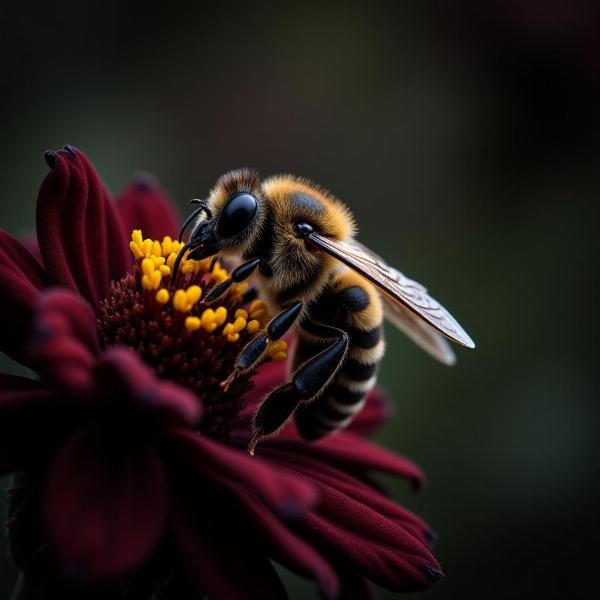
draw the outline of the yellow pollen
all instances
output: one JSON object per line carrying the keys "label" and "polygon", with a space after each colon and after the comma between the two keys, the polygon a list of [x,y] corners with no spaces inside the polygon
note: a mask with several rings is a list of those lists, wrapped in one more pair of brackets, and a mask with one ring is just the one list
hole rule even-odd
{"label": "yellow pollen", "polygon": [[167,266],[169,266],[172,270],[173,266],[173,265],[177,257],[177,254],[175,253],[170,253],[167,259]]}
{"label": "yellow pollen", "polygon": [[171,237],[169,236],[165,236],[162,241],[161,247],[162,249],[162,256],[164,257],[168,257],[172,252],[173,241]]}
{"label": "yellow pollen", "polygon": [[194,272],[195,268],[195,266],[194,261],[190,260],[185,262],[181,268],[181,271],[185,274],[189,274]]}
{"label": "yellow pollen", "polygon": [[220,306],[216,309],[215,314],[215,321],[219,327],[220,326],[224,324],[227,318],[227,310],[224,306]]}
{"label": "yellow pollen", "polygon": [[[227,299],[227,305],[231,307],[231,322],[227,322],[230,316],[226,305],[200,310],[196,309],[205,293],[203,282],[206,275],[214,286],[230,278],[230,272],[217,260],[211,268],[212,259],[192,260],[187,258],[188,251],[180,262],[180,272],[185,276],[186,286],[171,292],[169,288],[173,267],[178,255],[184,244],[166,235],[161,241],[144,238],[141,230],[137,229],[131,233],[130,249],[135,258],[139,271],[141,288],[153,294],[155,310],[166,311],[173,310],[184,315],[185,319],[173,321],[190,333],[200,331],[211,333],[220,328],[225,339],[229,342],[238,342],[245,330],[250,338],[264,329],[270,317],[267,305],[261,300],[254,300],[247,309],[239,307],[243,304],[243,295],[250,287],[247,282],[235,283],[231,286]],[[264,356],[269,360],[282,361],[287,359],[287,344],[284,339],[269,343]]]}
{"label": "yellow pollen", "polygon": [[129,245],[130,248],[136,260],[138,260],[144,256],[144,255],[140,247],[135,241],[131,241]]}
{"label": "yellow pollen", "polygon": [[185,326],[188,331],[195,331],[201,328],[201,321],[198,317],[192,316],[190,316],[186,318],[185,322]]}
{"label": "yellow pollen", "polygon": [[274,361],[283,361],[287,359],[287,348],[288,346],[286,340],[277,340],[269,344],[267,348],[266,353],[269,358]]}
{"label": "yellow pollen", "polygon": [[157,292],[155,297],[157,302],[160,304],[165,304],[169,302],[170,296],[168,290],[164,288],[162,288]]}
{"label": "yellow pollen", "polygon": [[153,241],[149,239],[145,239],[143,242],[142,249],[144,256],[149,257],[152,253],[152,251]]}
{"label": "yellow pollen", "polygon": [[140,246],[142,246],[143,243],[142,230],[138,229],[134,229],[132,233],[132,241],[136,244]]}
{"label": "yellow pollen", "polygon": [[233,325],[235,332],[239,332],[243,330],[246,327],[247,323],[246,319],[240,316],[241,317],[236,318],[233,324]]}
{"label": "yellow pollen", "polygon": [[192,306],[196,304],[200,299],[202,294],[202,289],[197,285],[191,285],[186,291],[186,296],[188,301]]}
{"label": "yellow pollen", "polygon": [[248,322],[247,327],[247,331],[251,334],[258,332],[260,328],[260,324],[258,320],[253,319]]}

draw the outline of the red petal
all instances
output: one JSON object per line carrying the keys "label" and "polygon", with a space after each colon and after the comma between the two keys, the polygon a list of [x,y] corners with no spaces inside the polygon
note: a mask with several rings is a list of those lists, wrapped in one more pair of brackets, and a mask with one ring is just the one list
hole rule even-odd
{"label": "red petal", "polygon": [[31,351],[36,368],[49,383],[71,394],[87,393],[91,391],[91,371],[97,359],[98,345],[95,317],[89,304],[80,297],[67,290],[57,288],[45,292],[41,297],[34,320],[34,335]]}
{"label": "red petal", "polygon": [[23,245],[39,263],[41,266],[43,263],[36,234],[30,234],[22,238],[21,241]]}
{"label": "red petal", "polygon": [[[259,446],[256,453],[260,453],[262,447],[280,448],[289,452],[314,458],[326,464],[330,464],[350,473],[365,473],[371,471],[377,471],[389,473],[411,480],[414,486],[419,487],[424,483],[425,477],[421,470],[412,462],[405,458],[375,444],[346,431],[341,431],[316,442],[309,442],[288,436],[281,436],[267,440]],[[241,438],[238,443],[242,445],[248,442]]]}
{"label": "red petal", "polygon": [[181,449],[197,469],[229,488],[240,485],[271,508],[287,517],[296,517],[312,507],[318,499],[313,487],[302,479],[273,467],[254,457],[248,456],[245,452],[231,448],[194,433],[179,431],[176,438]]}
{"label": "red petal", "polygon": [[381,492],[364,481],[325,463],[303,455],[287,452],[274,448],[266,448],[265,453],[269,458],[282,465],[297,471],[316,485],[322,485],[336,490],[359,502],[371,507],[383,516],[403,527],[412,535],[429,547],[433,533],[424,521],[414,514],[391,500]]}
{"label": "red petal", "polygon": [[346,430],[366,438],[378,431],[382,424],[388,420],[392,413],[392,408],[390,403],[381,388],[376,388],[369,393],[365,405],[348,426]]}
{"label": "red petal", "polygon": [[247,495],[242,488],[238,488],[238,498],[243,504],[260,532],[262,543],[265,543],[270,557],[284,566],[304,577],[315,579],[318,583],[319,590],[325,598],[336,598],[339,590],[339,583],[335,572],[326,560],[314,549],[298,537],[263,505]]}
{"label": "red petal", "polygon": [[165,419],[169,425],[194,425],[199,422],[201,414],[201,402],[194,393],[176,384],[158,379],[134,351],[128,348],[114,348],[103,353],[94,372],[94,378],[97,389],[108,399],[115,398],[120,402],[132,402],[140,411]]}
{"label": "red petal", "polygon": [[334,487],[323,485],[319,487],[322,497],[317,511],[305,515],[302,519],[301,528],[317,547],[321,548],[325,555],[336,557],[339,562],[352,565],[358,572],[373,582],[393,591],[403,592],[416,591],[430,587],[440,578],[432,576],[432,570],[439,572],[440,568],[427,546],[410,533],[404,525],[395,521],[368,504],[358,501]]}
{"label": "red petal", "polygon": [[166,476],[160,458],[152,447],[139,441],[119,437],[112,431],[103,431],[99,426],[93,425],[80,430],[68,440],[56,457],[49,471],[44,508],[46,525],[60,564],[70,573],[86,578],[108,578],[123,575],[140,564],[152,551],[162,535],[167,514],[168,496]]}
{"label": "red petal", "polygon": [[43,438],[48,436],[48,423],[57,416],[55,399],[48,389],[38,382],[17,376],[0,374],[0,473],[7,473],[22,469],[27,462],[40,451],[40,447],[44,445]]}
{"label": "red petal", "polygon": [[169,199],[151,177],[147,176],[139,179],[123,190],[117,199],[117,206],[128,234],[134,229],[141,229],[144,237],[156,240],[162,240],[165,235],[173,237],[178,234],[181,221]]}
{"label": "red petal", "polygon": [[108,296],[111,280],[117,280],[124,276],[129,264],[129,253],[123,226],[104,186],[95,170],[84,154],[68,145],[64,150],[46,152],[46,160],[51,168],[40,189],[37,206],[37,231],[40,250],[47,272],[55,284],[66,286],[80,293],[95,306],[100,299]]}
{"label": "red petal", "polygon": [[46,277],[43,269],[36,259],[15,239],[4,231],[0,229],[0,315],[2,319],[0,323],[0,350],[13,358],[30,366],[29,358],[26,349],[29,339],[32,315],[35,306],[39,298],[39,292],[46,282]]}
{"label": "red petal", "polygon": [[256,544],[252,532],[239,518],[228,504],[224,506],[222,502],[211,500],[212,493],[209,489],[203,499],[203,510],[191,509],[184,505],[177,506],[174,515],[173,523],[176,542],[191,574],[207,597],[217,600],[245,600],[254,597],[264,600],[279,600],[287,598],[285,590],[266,555]]}

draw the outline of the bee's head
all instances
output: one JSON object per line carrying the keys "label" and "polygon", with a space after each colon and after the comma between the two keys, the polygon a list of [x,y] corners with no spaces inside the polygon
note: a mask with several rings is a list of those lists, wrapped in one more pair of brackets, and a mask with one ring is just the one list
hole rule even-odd
{"label": "bee's head", "polygon": [[260,228],[260,214],[261,194],[260,181],[257,173],[249,169],[239,169],[223,175],[212,189],[207,200],[203,202],[198,210],[199,216],[188,242],[190,251],[188,258],[198,260],[221,253],[242,255],[244,250],[251,243]]}

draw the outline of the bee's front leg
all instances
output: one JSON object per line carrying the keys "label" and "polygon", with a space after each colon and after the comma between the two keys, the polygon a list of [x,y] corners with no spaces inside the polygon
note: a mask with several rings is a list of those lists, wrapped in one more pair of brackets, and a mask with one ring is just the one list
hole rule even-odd
{"label": "bee's front leg", "polygon": [[256,366],[263,356],[269,343],[277,340],[284,336],[291,328],[296,321],[302,309],[302,302],[295,302],[269,321],[265,332],[259,335],[246,344],[235,360],[233,372],[221,383],[221,387],[226,391],[233,381],[241,374],[250,370]]}
{"label": "bee's front leg", "polygon": [[[310,402],[322,393],[333,379],[344,361],[349,345],[349,336],[343,331],[334,327],[317,324],[310,324],[311,333],[321,338],[333,338],[334,340],[330,345],[300,366],[295,373],[291,382],[280,386],[271,392],[261,405],[254,419],[254,435],[248,447],[249,454],[253,455],[257,444],[262,437],[275,433],[289,419],[300,404]],[[308,329],[307,324],[303,324],[303,328]]]}
{"label": "bee's front leg", "polygon": [[218,284],[209,290],[203,300],[204,304],[212,303],[222,298],[229,290],[233,283],[240,283],[250,277],[259,266],[262,269],[267,268],[263,266],[264,261],[260,258],[255,258],[236,267],[231,273],[230,278]]}

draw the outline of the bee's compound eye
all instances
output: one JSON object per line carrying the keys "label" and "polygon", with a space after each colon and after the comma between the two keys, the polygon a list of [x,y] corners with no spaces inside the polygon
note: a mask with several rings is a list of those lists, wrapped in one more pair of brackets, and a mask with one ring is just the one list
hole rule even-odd
{"label": "bee's compound eye", "polygon": [[302,238],[306,238],[310,234],[314,232],[314,228],[311,224],[304,222],[299,222],[294,224],[294,234],[298,237]]}
{"label": "bee's compound eye", "polygon": [[216,235],[219,239],[230,238],[240,233],[250,225],[256,214],[258,206],[257,200],[253,195],[243,192],[232,197],[226,204],[219,215],[216,227]]}

